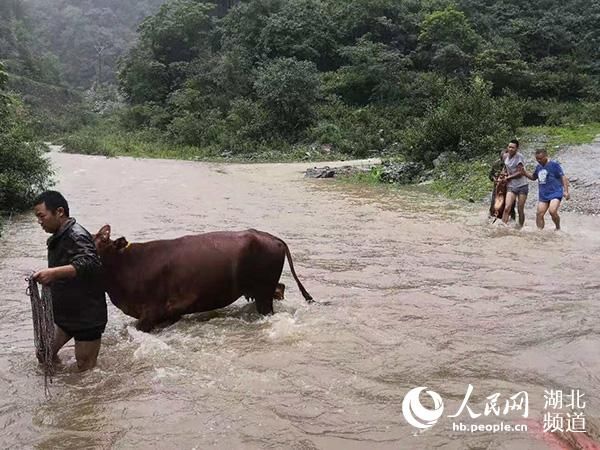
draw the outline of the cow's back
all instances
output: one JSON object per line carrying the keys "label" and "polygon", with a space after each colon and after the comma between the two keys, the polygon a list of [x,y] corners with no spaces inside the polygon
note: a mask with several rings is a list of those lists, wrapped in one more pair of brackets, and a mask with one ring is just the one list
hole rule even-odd
{"label": "cow's back", "polygon": [[159,240],[142,243],[134,243],[126,248],[113,260],[105,264],[109,277],[107,290],[112,301],[127,314],[139,318],[149,313],[150,308],[158,315],[178,315],[215,309],[229,305],[243,295],[253,298],[261,294],[260,290],[267,282],[270,287],[273,279],[278,280],[283,267],[284,253],[283,247],[278,239],[268,234],[254,230],[237,232],[214,232],[166,240]]}

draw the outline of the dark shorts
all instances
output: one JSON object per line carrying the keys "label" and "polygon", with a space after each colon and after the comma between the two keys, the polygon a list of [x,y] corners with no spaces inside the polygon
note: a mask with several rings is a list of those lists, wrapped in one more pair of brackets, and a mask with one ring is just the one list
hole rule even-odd
{"label": "dark shorts", "polygon": [[100,339],[102,335],[105,330],[105,325],[100,326],[83,330],[73,330],[63,327],[65,326],[58,325],[67,335],[73,337],[77,341],[94,341]]}
{"label": "dark shorts", "polygon": [[522,195],[522,194],[526,195],[529,193],[529,189],[528,184],[514,188],[512,187],[508,187],[508,191],[513,193],[516,195]]}
{"label": "dark shorts", "polygon": [[563,198],[562,196],[557,196],[548,199],[544,199],[540,198],[539,201],[541,203],[548,203],[552,201],[553,200],[559,200],[561,203]]}

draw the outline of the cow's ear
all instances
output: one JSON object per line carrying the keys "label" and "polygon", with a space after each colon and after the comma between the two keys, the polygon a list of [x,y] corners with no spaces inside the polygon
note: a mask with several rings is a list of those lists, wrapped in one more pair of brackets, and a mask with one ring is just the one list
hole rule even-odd
{"label": "cow's ear", "polygon": [[120,250],[128,246],[128,242],[125,237],[120,237],[114,241],[115,248],[118,250]]}
{"label": "cow's ear", "polygon": [[101,228],[97,234],[97,235],[101,240],[106,242],[110,239],[111,229],[110,225],[107,224],[102,227]]}

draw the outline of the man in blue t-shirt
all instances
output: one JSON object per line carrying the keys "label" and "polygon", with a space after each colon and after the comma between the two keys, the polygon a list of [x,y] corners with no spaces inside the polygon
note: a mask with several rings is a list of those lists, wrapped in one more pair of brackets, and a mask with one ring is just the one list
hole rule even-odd
{"label": "man in blue t-shirt", "polygon": [[563,198],[569,200],[570,196],[569,191],[569,183],[560,164],[555,161],[548,159],[547,151],[544,149],[539,149],[534,153],[538,164],[533,174],[529,174],[524,171],[524,175],[531,180],[538,180],[539,188],[539,201],[537,211],[536,224],[539,229],[543,229],[545,224],[544,217],[548,210],[557,230],[560,230],[560,218],[558,212],[559,207]]}

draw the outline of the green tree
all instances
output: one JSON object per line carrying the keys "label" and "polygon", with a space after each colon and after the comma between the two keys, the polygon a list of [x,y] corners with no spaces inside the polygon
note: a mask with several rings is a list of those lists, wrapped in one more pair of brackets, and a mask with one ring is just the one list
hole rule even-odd
{"label": "green tree", "polygon": [[223,52],[239,52],[242,58],[247,59],[252,64],[259,62],[266,58],[262,42],[262,33],[272,15],[280,11],[284,3],[283,0],[255,0],[248,2],[244,2],[230,12],[218,23],[218,27],[220,40],[220,47]]}
{"label": "green tree", "polygon": [[299,61],[293,58],[278,58],[266,64],[259,69],[255,84],[256,94],[260,102],[269,114],[270,118],[276,129],[281,131],[285,136],[296,137],[315,120],[315,105],[318,99],[320,87],[318,73],[315,65],[307,61]]}
{"label": "green tree", "polygon": [[463,12],[458,10],[453,6],[449,6],[445,9],[428,14],[421,24],[421,30],[418,38],[419,42],[419,51],[424,62],[434,69],[446,75],[468,75],[470,71],[471,60],[476,51],[481,39],[474,30]]}
{"label": "green tree", "polygon": [[522,59],[520,54],[516,48],[502,48],[498,46],[487,48],[477,55],[475,62],[475,67],[478,74],[484,79],[492,83],[494,95],[499,95],[506,89],[519,93],[527,95],[527,90],[531,82],[532,74],[528,64]]}
{"label": "green tree", "polygon": [[135,104],[151,101],[160,103],[165,101],[169,93],[182,87],[188,77],[193,62],[198,59],[210,57],[209,35],[212,29],[212,20],[210,14],[215,5],[189,0],[174,0],[163,5],[157,14],[146,19],[139,27],[140,37],[139,43],[129,53],[122,63],[119,79],[123,90],[130,101]]}
{"label": "green tree", "polygon": [[132,49],[123,61],[119,75],[120,86],[127,99],[134,105],[141,104],[147,102],[154,102],[163,103],[169,93],[170,87],[170,83],[168,69],[166,65],[155,60],[148,49],[142,47]]}
{"label": "green tree", "polygon": [[462,160],[491,154],[503,145],[522,123],[517,104],[495,99],[491,96],[491,86],[480,79],[476,79],[466,88],[455,85],[449,85],[446,93],[438,105],[431,107],[423,119],[415,119],[413,123],[404,133],[402,141],[403,151],[410,159],[423,162],[430,167],[436,157],[445,152],[458,152]]}
{"label": "green tree", "polygon": [[382,43],[375,43],[361,38],[355,45],[342,48],[339,51],[341,56],[348,62],[334,72],[329,73],[324,76],[327,91],[338,95],[348,103],[362,105],[375,101],[382,103],[397,102],[405,93],[402,86],[408,81],[404,78],[412,64],[408,57],[404,57],[397,51]]}
{"label": "green tree", "polygon": [[60,78],[73,87],[86,88],[98,83],[115,82],[118,60],[131,46],[135,41],[135,29],[145,17],[156,12],[164,0],[137,0],[133,2],[125,2],[118,0],[23,0],[26,5],[27,26],[36,41],[35,48],[40,49],[42,53],[56,55],[59,61]]}
{"label": "green tree", "polygon": [[143,21],[139,28],[140,40],[151,52],[154,59],[159,62],[167,65],[177,62],[188,62],[197,57],[203,49],[207,47],[208,37],[212,24],[210,13],[214,8],[213,4],[199,2],[195,0],[171,0],[162,6],[157,14],[149,17]]}
{"label": "green tree", "polygon": [[268,16],[264,27],[261,31],[259,41],[259,51],[268,58],[291,57],[301,60],[306,60],[314,62],[320,70],[326,70],[335,67],[337,58],[335,52],[337,37],[337,31],[326,2],[319,0],[290,0],[285,2],[282,9]]}
{"label": "green tree", "polygon": [[407,55],[416,49],[419,26],[421,5],[421,0],[407,0],[400,2],[396,0],[350,0],[342,2],[332,2],[335,20],[339,31],[342,46],[352,45],[358,40],[362,39],[377,43],[381,43],[402,54]]}
{"label": "green tree", "polygon": [[49,182],[50,168],[47,159],[42,156],[40,146],[36,144],[28,130],[26,119],[26,112],[18,100],[13,96],[8,96],[5,90],[8,78],[3,66],[0,62],[0,211],[22,210],[30,206],[30,202],[37,193],[47,187]]}

